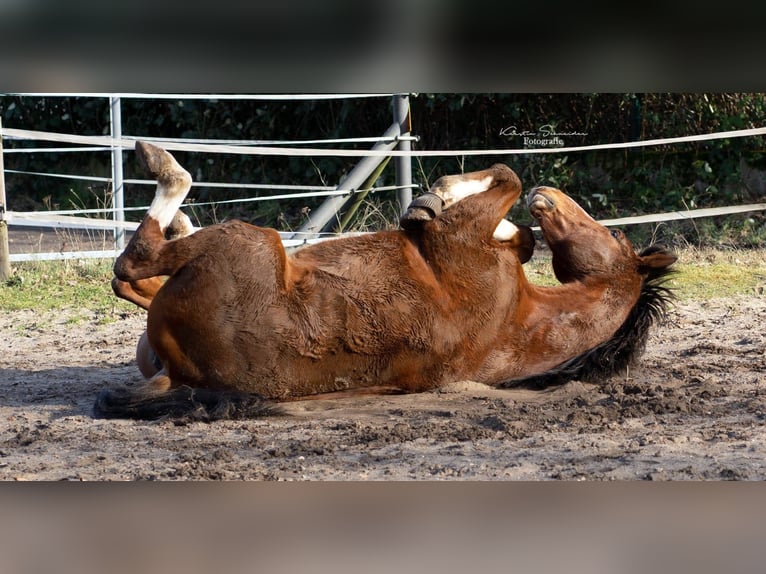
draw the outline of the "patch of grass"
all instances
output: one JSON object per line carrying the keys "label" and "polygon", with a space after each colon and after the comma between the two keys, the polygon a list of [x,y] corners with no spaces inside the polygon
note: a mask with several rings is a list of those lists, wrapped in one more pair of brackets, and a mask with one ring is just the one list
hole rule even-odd
{"label": "patch of grass", "polygon": [[42,312],[67,309],[74,309],[83,311],[70,317],[70,321],[84,320],[86,316],[91,317],[95,314],[98,322],[103,323],[117,320],[121,316],[137,308],[113,295],[110,284],[112,276],[112,260],[92,260],[90,261],[50,261],[19,263],[13,270],[13,274],[4,284],[0,284],[0,309],[8,311],[30,309]]}
{"label": "patch of grass", "polygon": [[[741,295],[754,295],[766,293],[766,249],[721,249],[688,247],[677,251],[678,261],[674,266],[676,272],[671,277],[668,283],[680,301],[691,300],[700,300]],[[551,267],[549,254],[537,254],[524,266],[525,272],[530,281],[535,284],[548,286],[558,284]]]}
{"label": "patch of grass", "polygon": [[537,250],[530,261],[523,265],[524,271],[527,278],[532,284],[543,286],[554,286],[560,284],[553,273],[551,262],[551,256],[549,251],[541,252]]}
{"label": "patch of grass", "polygon": [[766,249],[738,249],[686,248],[678,252],[677,274],[671,280],[669,285],[674,288],[680,300],[702,300],[720,297],[729,297],[739,295],[763,295],[766,290]]}
{"label": "patch of grass", "polygon": [[670,280],[669,285],[674,288],[680,300],[702,300],[719,297],[727,297],[746,294],[763,294],[766,283],[766,268],[756,269],[724,263],[706,266],[694,265],[687,264],[679,266],[679,273]]}

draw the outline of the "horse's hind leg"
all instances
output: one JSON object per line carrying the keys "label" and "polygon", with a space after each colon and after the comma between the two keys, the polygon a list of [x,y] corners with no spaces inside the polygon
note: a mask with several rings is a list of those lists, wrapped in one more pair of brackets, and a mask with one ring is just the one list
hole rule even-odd
{"label": "horse's hind leg", "polygon": [[155,196],[145,217],[123,253],[115,261],[114,272],[118,280],[129,282],[164,275],[170,275],[185,262],[175,257],[163,257],[163,247],[168,242],[164,235],[173,222],[191,186],[192,180],[190,174],[178,164],[171,154],[156,146],[142,142],[136,142],[136,154],[138,159],[148,173],[156,179],[157,185]]}
{"label": "horse's hind leg", "polygon": [[163,149],[154,145],[138,141],[135,147],[137,158],[147,173],[156,179],[158,185],[154,198],[147,214],[147,218],[156,220],[160,230],[164,233],[176,217],[179,209],[191,187],[192,179],[190,175],[175,159],[170,153]]}

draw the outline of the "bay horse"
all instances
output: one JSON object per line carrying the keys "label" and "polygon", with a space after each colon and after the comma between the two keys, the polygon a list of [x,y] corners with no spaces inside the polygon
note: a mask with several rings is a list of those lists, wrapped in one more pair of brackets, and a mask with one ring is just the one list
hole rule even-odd
{"label": "bay horse", "polygon": [[415,204],[402,219],[402,229],[336,239],[305,247],[288,257],[276,231],[233,220],[172,238],[174,220],[191,184],[191,177],[166,150],[138,141],[137,158],[158,183],[154,201],[126,249],[114,264],[116,292],[130,298],[145,285],[148,310],[146,341],[160,361],[155,373],[146,383],[101,392],[93,409],[96,416],[145,418],[184,417],[205,420],[259,416],[275,412],[280,401],[353,394],[427,391],[453,381],[471,380],[495,386],[547,386],[576,378],[600,380],[622,370],[640,354],[650,326],[664,314],[670,292],[661,284],[676,256],[658,245],[637,254],[624,234],[601,226],[563,192],[546,186],[532,189],[526,202],[553,254],[553,268],[561,286],[539,287],[527,281],[522,268],[531,236],[502,218],[521,195],[521,184],[515,173],[502,163],[478,172],[440,177],[428,193],[441,199],[442,207],[431,213]]}

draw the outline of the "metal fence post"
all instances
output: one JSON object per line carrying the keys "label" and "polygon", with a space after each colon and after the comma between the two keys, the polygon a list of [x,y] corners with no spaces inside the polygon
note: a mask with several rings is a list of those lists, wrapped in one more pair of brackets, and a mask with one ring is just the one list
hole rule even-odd
{"label": "metal fence post", "polygon": [[[385,158],[381,156],[365,156],[356,165],[338,185],[336,189],[346,189],[350,190],[348,194],[328,197],[318,208],[310,213],[309,220],[300,227],[294,238],[304,239],[316,237],[325,225],[337,216],[338,211],[358,187],[363,184],[376,168]],[[389,151],[397,145],[396,141],[391,142],[381,141],[372,146],[371,151]],[[382,136],[383,140],[396,137],[399,133],[399,126],[394,122]]]}
{"label": "metal fence post", "polygon": [[4,172],[2,132],[2,120],[0,117],[0,281],[5,282],[11,275],[8,235],[8,226],[5,220],[6,202]]}
{"label": "metal fence post", "polygon": [[[124,208],[124,190],[123,181],[121,116],[121,109],[120,98],[117,96],[110,96],[110,120],[112,143],[112,158],[113,214],[113,218],[116,223],[120,224],[125,221]],[[122,224],[114,227],[114,243],[115,249],[123,249],[125,245],[125,230]]]}
{"label": "metal fence post", "polygon": [[[411,131],[411,123],[409,99],[409,94],[397,94],[393,96],[393,111],[394,123],[400,127],[400,136],[409,136]],[[396,186],[410,186],[412,182],[411,156],[398,156],[394,158],[395,162]],[[397,191],[397,196],[401,214],[404,213],[412,200],[412,191],[411,187],[403,187]],[[402,139],[398,144],[398,150],[405,151],[411,151],[411,141],[408,139]]]}

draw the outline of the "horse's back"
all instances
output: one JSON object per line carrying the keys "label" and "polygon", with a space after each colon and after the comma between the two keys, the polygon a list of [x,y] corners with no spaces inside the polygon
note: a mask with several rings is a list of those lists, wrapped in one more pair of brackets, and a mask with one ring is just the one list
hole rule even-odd
{"label": "horse's back", "polygon": [[389,231],[328,241],[297,252],[290,258],[295,264],[307,266],[314,270],[320,282],[334,283],[340,295],[347,303],[347,326],[353,333],[349,344],[360,352],[386,353],[402,344],[401,336],[409,339],[405,342],[412,348],[421,349],[432,343],[432,337],[426,335],[434,321],[434,315],[445,307],[440,282],[420,253],[416,244],[402,231]]}
{"label": "horse's back", "polygon": [[256,227],[240,221],[233,221],[203,229],[192,235],[172,242],[169,248],[188,255],[188,262],[170,277],[156,295],[148,311],[147,330],[151,346],[169,365],[172,379],[191,384],[204,383],[210,387],[238,385],[237,380],[248,378],[255,372],[266,375],[275,368],[273,357],[274,343],[269,341],[269,334],[262,326],[264,319],[284,288],[286,259],[279,235],[273,230]]}
{"label": "horse's back", "polygon": [[198,254],[166,282],[150,307],[148,328],[150,340],[160,356],[170,358],[171,380],[246,390],[276,398],[336,390],[396,380],[406,387],[414,385],[433,364],[442,365],[443,357],[423,362],[434,344],[433,335],[438,297],[436,283],[409,240],[401,233],[377,233],[350,241],[339,239],[307,247],[287,259],[277,232],[234,221],[198,232],[180,241],[195,241]]}

